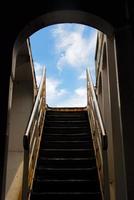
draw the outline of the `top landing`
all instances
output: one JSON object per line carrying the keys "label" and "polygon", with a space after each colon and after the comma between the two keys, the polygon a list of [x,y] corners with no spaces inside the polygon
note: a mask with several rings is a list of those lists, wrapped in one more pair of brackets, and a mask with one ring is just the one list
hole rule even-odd
{"label": "top landing", "polygon": [[78,110],[78,112],[82,111],[80,112],[87,111],[87,107],[51,107],[47,106],[47,111],[58,111],[63,112],[61,111],[66,112],[77,112]]}

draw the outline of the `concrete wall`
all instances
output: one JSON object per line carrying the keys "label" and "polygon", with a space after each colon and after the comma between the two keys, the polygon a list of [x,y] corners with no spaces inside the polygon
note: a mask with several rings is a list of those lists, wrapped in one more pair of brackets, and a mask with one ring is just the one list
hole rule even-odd
{"label": "concrete wall", "polygon": [[26,128],[31,111],[33,104],[33,98],[32,89],[33,89],[31,84],[30,81],[26,81],[22,80],[23,81],[18,81],[14,83],[13,99],[12,106],[10,122],[9,127],[10,125],[9,132],[10,130],[9,143],[9,151],[23,151],[23,136],[26,129]]}
{"label": "concrete wall", "polygon": [[96,72],[97,78],[96,85],[97,87],[96,92],[105,128],[108,138],[108,148],[107,152],[108,162],[108,169],[109,177],[108,177],[110,196],[110,200],[115,200],[122,199],[126,200],[126,187],[125,183],[124,160],[124,156],[122,144],[122,136],[120,119],[120,115],[118,87],[117,77],[116,64],[115,50],[114,45],[114,37],[109,37],[100,32],[98,32],[97,46],[95,60],[96,58]]}
{"label": "concrete wall", "polygon": [[35,99],[36,91],[36,83],[35,79],[33,66],[29,42],[27,41],[21,46],[16,58],[15,75],[15,79],[13,82],[13,90],[12,97],[11,108],[8,126],[9,135],[8,152],[7,170],[6,183],[6,200],[17,200],[20,194],[22,185],[23,163],[23,136],[25,132],[33,105]]}

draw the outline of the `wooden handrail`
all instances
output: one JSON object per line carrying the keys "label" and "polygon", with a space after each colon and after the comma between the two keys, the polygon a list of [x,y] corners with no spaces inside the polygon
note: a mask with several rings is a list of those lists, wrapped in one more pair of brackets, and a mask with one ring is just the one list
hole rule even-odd
{"label": "wooden handrail", "polygon": [[44,67],[44,69],[41,82],[39,88],[38,92],[32,111],[23,139],[24,154],[24,158],[23,177],[22,196],[22,200],[28,200],[30,196],[30,191],[32,187],[35,170],[36,165],[39,151],[41,138],[42,134],[43,127],[44,123],[45,116],[46,100],[46,70]]}
{"label": "wooden handrail", "polygon": [[[86,70],[87,76],[87,88],[91,87],[90,88],[91,94],[90,94],[92,97],[93,102],[94,106],[94,110],[96,114],[97,119],[101,130],[100,134],[101,132],[102,142],[102,146],[104,150],[107,149],[108,144],[107,141],[107,136],[104,126],[100,111],[96,96],[94,89],[94,88],[90,74],[88,70],[88,69]],[[89,92],[88,90],[87,93]],[[89,98],[88,101],[89,103]]]}
{"label": "wooden handrail", "polygon": [[91,130],[93,142],[93,144],[95,152],[97,167],[99,178],[101,191],[103,200],[107,198],[108,185],[107,168],[107,150],[108,146],[107,135],[105,130],[103,121],[99,107],[96,96],[94,88],[90,74],[88,70],[88,69],[86,70],[87,76],[87,108],[89,119]]}
{"label": "wooden handrail", "polygon": [[35,115],[37,110],[40,98],[42,90],[42,88],[44,83],[45,73],[45,69],[44,69],[42,77],[42,79],[39,89],[36,99],[32,112],[28,125],[27,129],[26,130],[25,136],[27,136],[28,137],[30,133],[30,129]]}

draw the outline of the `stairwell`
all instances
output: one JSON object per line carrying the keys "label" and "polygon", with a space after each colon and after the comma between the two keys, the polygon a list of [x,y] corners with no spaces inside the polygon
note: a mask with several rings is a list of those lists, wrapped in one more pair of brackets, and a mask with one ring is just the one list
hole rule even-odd
{"label": "stairwell", "polygon": [[98,176],[93,146],[90,128],[87,111],[83,110],[77,110],[73,111],[68,109],[68,111],[62,110],[47,110],[46,115],[41,143],[33,185],[30,200],[48,200],[52,199],[61,200],[69,200],[73,199],[82,200],[80,199],[89,200],[102,200],[101,195]]}

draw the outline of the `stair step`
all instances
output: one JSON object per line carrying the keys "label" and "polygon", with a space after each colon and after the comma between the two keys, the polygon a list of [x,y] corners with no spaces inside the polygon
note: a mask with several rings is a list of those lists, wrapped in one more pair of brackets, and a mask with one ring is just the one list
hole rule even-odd
{"label": "stair step", "polygon": [[72,141],[77,141],[75,140],[79,141],[86,140],[88,141],[91,140],[91,136],[88,136],[90,135],[86,133],[72,134],[64,134],[66,133],[62,134],[58,134],[60,133],[56,134],[51,133],[47,134],[46,133],[42,135],[42,143],[45,139],[46,140],[50,141],[49,140],[61,141],[65,140]]}
{"label": "stair step", "polygon": [[70,168],[74,168],[78,167],[81,168],[88,167],[92,167],[96,166],[96,162],[94,157],[89,159],[90,158],[80,158],[76,159],[72,158],[67,159],[63,158],[53,158],[49,159],[49,158],[40,157],[38,160],[38,166],[44,166],[48,168],[53,168],[51,167],[56,168],[66,168],[66,167]]}
{"label": "stair step", "polygon": [[82,148],[88,148],[92,146],[92,142],[89,143],[89,141],[70,141],[72,142],[68,141],[51,141],[45,140],[43,141],[42,139],[41,148],[42,148],[44,147],[48,149],[51,148],[49,149],[54,148],[61,149],[65,148],[69,149],[70,148],[75,148],[73,149],[77,148],[75,149],[79,148],[81,149]]}
{"label": "stair step", "polygon": [[62,179],[60,180],[69,179],[85,179],[90,178],[90,180],[94,180],[97,179],[97,171],[96,167],[86,168],[56,168],[52,167],[54,168],[38,167],[36,169],[36,178],[45,179],[43,178],[48,179]]}
{"label": "stair step", "polygon": [[40,149],[40,156],[43,157],[64,157],[66,158],[71,157],[75,158],[73,157],[83,157],[83,158],[91,156],[92,157],[94,156],[94,152],[93,149]]}
{"label": "stair step", "polygon": [[99,191],[99,187],[98,183],[94,180],[76,180],[72,179],[64,180],[47,180],[37,179],[34,181],[34,185],[33,190],[36,192],[51,192],[49,191],[58,192],[78,192],[76,191],[83,192],[97,192]]}
{"label": "stair step", "polygon": [[58,133],[62,134],[66,134],[65,133],[70,135],[76,133],[76,134],[81,133],[88,133],[89,135],[90,132],[88,127],[78,127],[80,126],[72,127],[68,126],[67,128],[67,126],[61,127],[57,127],[59,126],[55,127],[57,126],[53,127],[55,126],[49,127],[48,126],[44,128],[44,133],[46,134],[53,133],[58,134],[56,133],[60,134]]}
{"label": "stair step", "polygon": [[68,112],[70,111],[66,112],[62,111],[63,112],[59,111],[49,111],[45,114],[47,114],[47,118],[49,116],[53,117],[51,116],[58,116],[59,117],[60,116],[65,117],[63,116],[68,117],[70,118],[71,117],[77,118],[75,117],[87,117],[87,111],[81,112]]}
{"label": "stair step", "polygon": [[79,114],[75,115],[70,115],[72,114],[69,115],[64,114],[60,115],[48,115],[46,116],[46,120],[55,121],[55,120],[60,121],[61,120],[70,121],[83,120],[87,120],[87,118],[88,120],[87,115],[77,115]]}
{"label": "stair step", "polygon": [[58,121],[60,120],[56,121],[58,120],[49,121],[51,120],[46,120],[45,125],[48,127],[72,127],[70,128],[75,127],[89,127],[89,122],[88,124],[87,120],[79,120],[75,121],[77,120],[73,121],[65,120],[61,119],[63,120]]}
{"label": "stair step", "polygon": [[84,200],[82,199],[87,200],[101,200],[101,196],[100,192],[39,192],[41,193],[37,192],[32,192],[31,199],[32,200]]}

